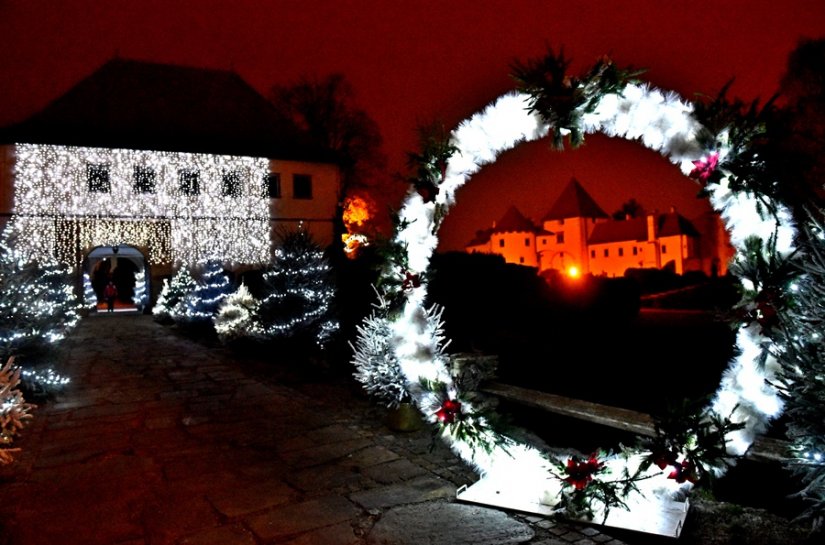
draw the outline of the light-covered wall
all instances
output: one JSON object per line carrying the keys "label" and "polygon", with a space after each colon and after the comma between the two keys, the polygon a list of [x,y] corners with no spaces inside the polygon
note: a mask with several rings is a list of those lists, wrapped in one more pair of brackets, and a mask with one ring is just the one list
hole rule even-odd
{"label": "light-covered wall", "polygon": [[[150,260],[159,263],[167,261],[190,264],[215,257],[233,263],[263,263],[269,258],[269,222],[268,203],[263,188],[269,160],[263,158],[118,149],[19,144],[15,147],[14,176],[14,221],[30,251],[35,255],[54,253],[67,256],[78,250],[81,254],[96,246],[125,243],[150,249]],[[95,191],[90,188],[88,165],[107,165],[109,191]],[[154,174],[154,193],[140,192],[134,189],[136,167],[151,169]],[[182,192],[179,173],[184,170],[198,173],[199,192],[196,196]],[[237,193],[224,195],[224,176],[232,172],[237,181]],[[171,255],[152,254],[152,248],[171,247]]]}

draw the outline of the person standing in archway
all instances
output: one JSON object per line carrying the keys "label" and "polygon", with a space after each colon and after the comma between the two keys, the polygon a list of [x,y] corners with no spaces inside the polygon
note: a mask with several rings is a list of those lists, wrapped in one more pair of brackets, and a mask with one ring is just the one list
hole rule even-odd
{"label": "person standing in archway", "polygon": [[118,293],[117,289],[112,280],[110,280],[106,286],[104,290],[104,297],[107,303],[107,312],[114,312],[114,307],[115,300],[117,297]]}

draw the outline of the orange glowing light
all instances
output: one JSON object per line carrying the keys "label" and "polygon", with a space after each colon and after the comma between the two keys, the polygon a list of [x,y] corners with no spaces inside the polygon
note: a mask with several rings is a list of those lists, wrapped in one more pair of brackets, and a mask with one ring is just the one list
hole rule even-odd
{"label": "orange glowing light", "polygon": [[567,268],[567,275],[571,278],[578,278],[580,275],[580,271],[578,267],[574,265]]}
{"label": "orange glowing light", "polygon": [[369,197],[353,196],[345,198],[342,218],[343,222],[348,232],[342,235],[342,241],[344,245],[344,250],[346,255],[351,258],[355,258],[358,249],[369,244],[367,236],[362,233],[358,232],[366,227],[367,222],[373,217],[375,206]]}
{"label": "orange glowing light", "polygon": [[352,196],[346,198],[344,202],[343,221],[351,233],[355,227],[363,227],[368,220],[372,217],[373,204],[364,198],[359,196]]}

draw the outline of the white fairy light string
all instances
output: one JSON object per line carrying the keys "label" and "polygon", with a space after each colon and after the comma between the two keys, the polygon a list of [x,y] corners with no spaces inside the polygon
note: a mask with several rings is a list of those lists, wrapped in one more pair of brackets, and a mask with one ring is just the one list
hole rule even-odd
{"label": "white fairy light string", "polygon": [[28,144],[17,144],[14,167],[15,197],[13,224],[20,236],[21,250],[35,258],[54,257],[76,265],[82,257],[81,252],[90,247],[125,243],[148,248],[150,262],[192,265],[212,259],[248,264],[265,263],[269,258],[269,207],[262,185],[269,166],[267,159],[252,157]]}
{"label": "white fairy light string", "polygon": [[[440,353],[439,338],[427,330],[426,283],[423,278],[438,242],[436,234],[440,219],[455,202],[455,192],[485,165],[494,162],[499,154],[522,143],[545,137],[551,128],[538,114],[530,111],[530,95],[511,91],[463,122],[451,134],[451,143],[457,150],[448,161],[445,176],[433,201],[428,202],[414,190],[409,191],[399,213],[400,223],[393,242],[405,251],[405,268],[395,264],[392,273],[398,278],[412,275],[422,280],[404,289],[404,308],[392,324],[394,350],[412,397],[432,423],[439,422],[434,410],[440,403],[418,383],[423,379],[445,383],[449,399],[456,395],[451,376]],[[666,157],[688,175],[701,166],[724,159],[731,151],[724,134],[719,135],[718,150],[710,155],[697,139],[702,127],[693,114],[693,105],[672,92],[664,92],[644,84],[629,83],[617,94],[604,94],[592,112],[582,114],[582,127],[585,133],[601,132],[609,136],[635,140]],[[782,411],[782,400],[771,383],[780,368],[771,356],[761,367],[757,362],[769,340],[754,326],[742,326],[737,335],[738,354],[729,364],[709,410],[745,427],[726,435],[728,453],[741,456],[761,430]],[[445,434],[452,449],[488,479],[516,482],[527,488],[522,493],[552,505],[558,501],[562,483],[547,473],[556,463],[529,445],[511,442],[486,449],[477,448],[462,437]],[[775,237],[777,253],[786,254],[792,250],[795,231],[788,210],[774,202],[775,217],[764,217],[754,197],[730,190],[727,173],[723,171],[720,183],[708,184],[711,205],[720,212],[735,248],[741,252],[748,237],[758,236],[763,242]],[[638,483],[642,495],[674,491],[678,485],[664,473]],[[636,470],[639,457],[608,459],[615,475],[623,469]],[[473,414],[472,408],[465,404],[466,413]]]}

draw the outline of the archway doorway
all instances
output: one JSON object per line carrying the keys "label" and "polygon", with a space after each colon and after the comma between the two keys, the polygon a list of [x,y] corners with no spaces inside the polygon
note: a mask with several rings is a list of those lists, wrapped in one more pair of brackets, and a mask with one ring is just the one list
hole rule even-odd
{"label": "archway doorway", "polygon": [[90,251],[85,260],[83,270],[89,277],[97,301],[96,310],[104,312],[108,309],[104,297],[104,290],[109,281],[113,282],[117,290],[117,295],[114,307],[114,312],[138,312],[138,308],[132,300],[137,287],[135,283],[139,273],[143,273],[145,293],[149,293],[149,281],[150,275],[146,274],[146,261],[142,251],[131,245],[120,244],[115,246],[99,246]]}

